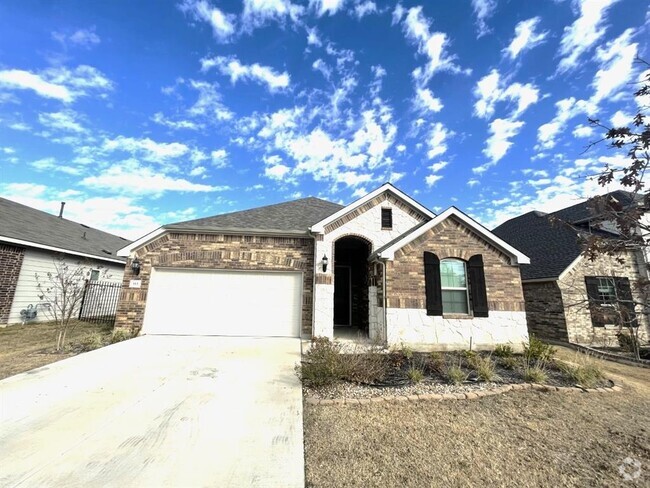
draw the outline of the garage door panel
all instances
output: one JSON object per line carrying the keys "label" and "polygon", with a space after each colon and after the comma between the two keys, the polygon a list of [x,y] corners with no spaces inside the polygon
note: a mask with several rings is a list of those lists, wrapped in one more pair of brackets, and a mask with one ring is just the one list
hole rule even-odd
{"label": "garage door panel", "polygon": [[144,320],[143,333],[152,334],[217,335],[270,336],[295,337],[300,335],[302,274],[294,272],[250,272],[228,271],[174,270],[154,269],[150,283]]}

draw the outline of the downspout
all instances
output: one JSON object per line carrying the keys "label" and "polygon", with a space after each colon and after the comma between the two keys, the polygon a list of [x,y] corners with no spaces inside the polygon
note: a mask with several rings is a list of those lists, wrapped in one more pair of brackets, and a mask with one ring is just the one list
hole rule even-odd
{"label": "downspout", "polygon": [[383,267],[382,279],[383,283],[382,285],[383,291],[383,300],[384,308],[383,306],[384,314],[384,321],[385,339],[387,345],[388,343],[388,335],[387,330],[388,332],[387,315],[387,301],[386,278],[386,259],[381,260]]}

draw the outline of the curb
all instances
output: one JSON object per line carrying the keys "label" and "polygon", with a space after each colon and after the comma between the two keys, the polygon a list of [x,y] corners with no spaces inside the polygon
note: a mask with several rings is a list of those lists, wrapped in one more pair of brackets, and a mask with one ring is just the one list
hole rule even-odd
{"label": "curb", "polygon": [[605,393],[622,391],[622,387],[618,385],[608,387],[592,388],[584,388],[579,386],[569,387],[561,387],[532,383],[522,383],[506,385],[492,390],[482,390],[474,392],[438,394],[414,394],[406,396],[391,396],[373,397],[357,399],[351,398],[321,399],[309,396],[304,399],[305,403],[311,405],[363,405],[373,403],[384,403],[432,401],[472,400],[501,394],[512,391],[529,390],[534,390],[542,392],[555,392],[570,393],[574,392],[589,393]]}

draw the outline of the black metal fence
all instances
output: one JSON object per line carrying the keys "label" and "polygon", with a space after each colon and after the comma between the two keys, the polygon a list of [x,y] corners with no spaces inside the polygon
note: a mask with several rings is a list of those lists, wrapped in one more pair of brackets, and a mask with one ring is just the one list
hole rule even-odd
{"label": "black metal fence", "polygon": [[79,319],[88,322],[114,324],[117,306],[121,288],[121,283],[117,283],[97,281],[87,281],[85,287],[79,314]]}

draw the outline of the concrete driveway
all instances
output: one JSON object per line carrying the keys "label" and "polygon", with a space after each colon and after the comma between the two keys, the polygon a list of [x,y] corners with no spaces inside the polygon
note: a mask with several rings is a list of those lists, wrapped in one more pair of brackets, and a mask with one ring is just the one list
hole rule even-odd
{"label": "concrete driveway", "polygon": [[304,465],[301,388],[292,368],[300,358],[300,339],[172,336],[144,336],[69,359],[0,381],[0,487],[22,486],[217,487],[304,487]]}

